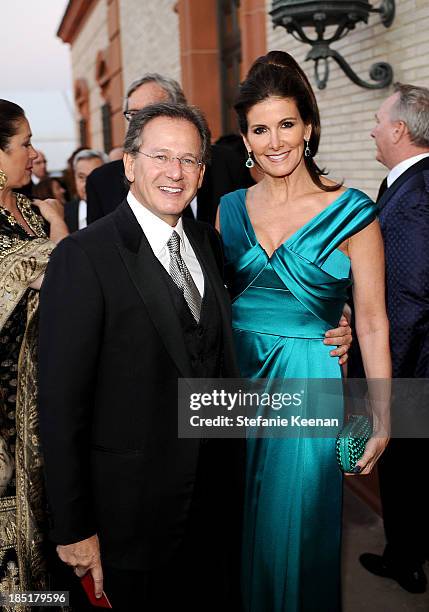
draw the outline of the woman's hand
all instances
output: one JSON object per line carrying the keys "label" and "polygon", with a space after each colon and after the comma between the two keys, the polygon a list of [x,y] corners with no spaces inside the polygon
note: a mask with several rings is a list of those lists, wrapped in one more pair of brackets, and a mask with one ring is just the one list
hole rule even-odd
{"label": "woman's hand", "polygon": [[44,200],[36,199],[31,202],[38,207],[40,213],[45,220],[50,224],[58,220],[64,220],[64,207],[58,200],[49,198]]}
{"label": "woman's hand", "polygon": [[64,207],[57,199],[46,199],[44,200],[34,199],[33,204],[38,207],[41,214],[45,220],[49,223],[50,227],[49,237],[51,241],[57,244],[70,233],[64,220]]}
{"label": "woman's hand", "polygon": [[369,439],[365,447],[364,453],[358,462],[357,462],[353,473],[347,473],[346,476],[365,475],[370,474],[379,458],[386,448],[390,438],[378,432],[374,432],[372,436]]}

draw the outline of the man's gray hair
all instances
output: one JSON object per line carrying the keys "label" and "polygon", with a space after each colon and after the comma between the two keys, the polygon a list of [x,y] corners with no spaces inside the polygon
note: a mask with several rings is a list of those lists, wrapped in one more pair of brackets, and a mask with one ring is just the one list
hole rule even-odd
{"label": "man's gray hair", "polygon": [[83,149],[76,154],[73,160],[73,170],[76,171],[77,163],[82,160],[92,159],[96,158],[100,159],[104,163],[108,163],[108,156],[104,153],[100,151],[93,149]]}
{"label": "man's gray hair", "polygon": [[128,102],[130,95],[141,86],[147,83],[156,83],[160,88],[164,90],[168,98],[168,102],[176,104],[187,104],[187,102],[183,91],[179,83],[175,80],[157,73],[147,73],[142,77],[132,82],[127,91],[124,106],[124,111],[128,111]]}
{"label": "man's gray hair", "polygon": [[390,116],[392,121],[403,121],[407,126],[410,136],[411,142],[418,147],[429,147],[429,89],[408,84],[402,84],[398,82],[394,84],[394,91],[399,93],[399,98],[396,104],[393,105]]}
{"label": "man's gray hair", "polygon": [[195,126],[201,138],[200,162],[207,163],[210,157],[210,146],[211,142],[209,129],[205,118],[201,111],[195,107],[182,104],[167,103],[158,103],[149,105],[136,113],[131,120],[129,126],[125,139],[124,148],[124,153],[135,155],[140,148],[143,138],[143,132],[146,125],[155,118],[164,117],[187,121]]}

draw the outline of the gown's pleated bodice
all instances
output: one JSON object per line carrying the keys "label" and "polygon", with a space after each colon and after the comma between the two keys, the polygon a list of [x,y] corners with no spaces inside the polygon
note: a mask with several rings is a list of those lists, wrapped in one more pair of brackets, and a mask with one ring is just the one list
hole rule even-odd
{"label": "gown's pleated bodice", "polygon": [[[341,372],[337,359],[328,355],[332,348],[323,344],[324,333],[338,324],[351,282],[349,258],[338,248],[340,244],[372,222],[376,216],[376,207],[366,195],[356,189],[348,189],[291,236],[269,257],[258,241],[246,209],[246,189],[223,196],[220,208],[220,224],[225,256],[227,283],[232,295],[233,329],[241,375],[251,378],[340,378]],[[316,439],[303,436],[289,439],[248,439],[243,564],[243,586],[246,612],[338,612],[340,605],[341,475],[335,460],[335,439]],[[338,403],[338,417],[342,417],[342,404]]]}

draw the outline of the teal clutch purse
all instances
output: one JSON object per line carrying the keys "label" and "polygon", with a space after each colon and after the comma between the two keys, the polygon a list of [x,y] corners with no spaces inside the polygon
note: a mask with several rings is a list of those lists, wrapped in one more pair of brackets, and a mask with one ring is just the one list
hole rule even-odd
{"label": "teal clutch purse", "polygon": [[372,433],[372,427],[368,418],[363,415],[351,415],[349,419],[337,436],[336,441],[336,456],[339,467],[344,472],[352,472],[357,463],[362,456],[366,444]]}

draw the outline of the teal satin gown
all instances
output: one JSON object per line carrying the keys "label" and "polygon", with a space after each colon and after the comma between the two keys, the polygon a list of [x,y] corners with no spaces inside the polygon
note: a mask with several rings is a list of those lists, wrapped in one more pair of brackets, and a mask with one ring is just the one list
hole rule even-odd
{"label": "teal satin gown", "polygon": [[[227,283],[232,294],[233,328],[241,375],[250,378],[341,378],[341,370],[337,359],[329,355],[330,347],[323,344],[324,332],[338,324],[350,284],[350,259],[337,248],[342,242],[368,225],[376,216],[376,206],[363,192],[349,188],[289,238],[269,257],[258,242],[246,209],[246,190],[239,190],[223,197],[220,206],[220,224],[225,256]],[[342,479],[335,457],[335,440],[331,438],[299,438],[290,439],[248,439],[243,561],[243,589],[246,612],[337,612],[340,608],[340,566]]]}

